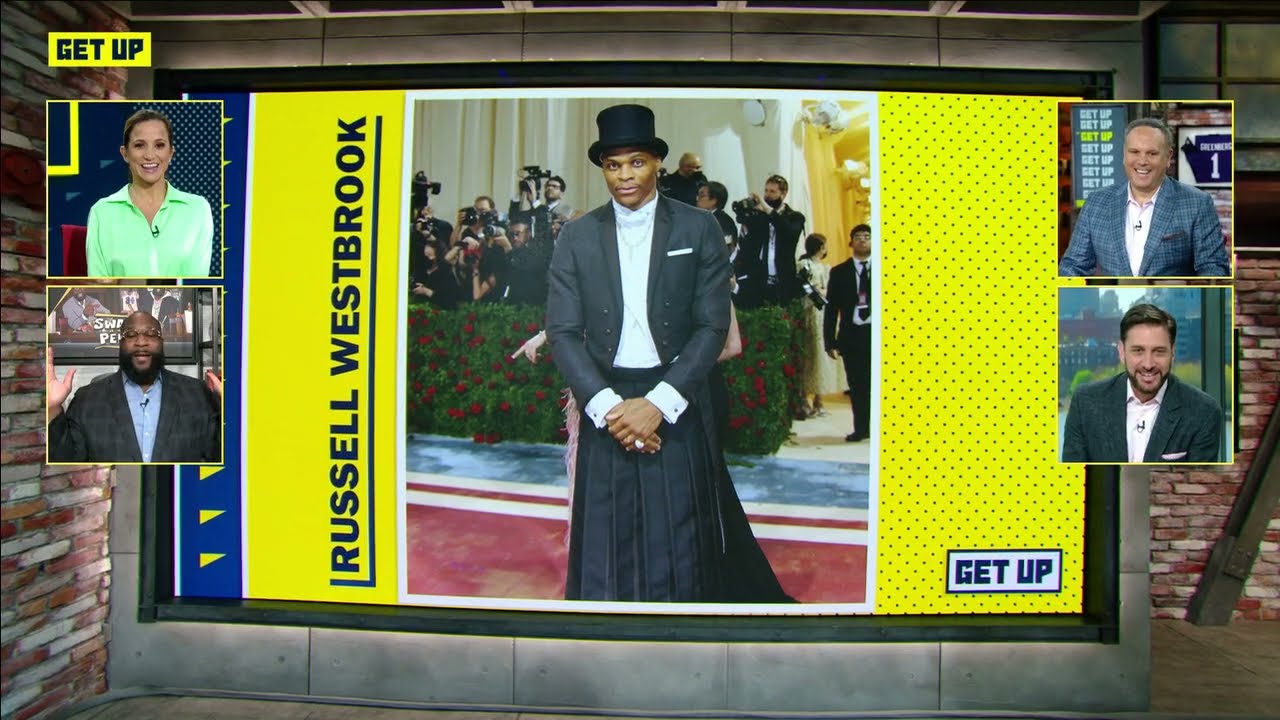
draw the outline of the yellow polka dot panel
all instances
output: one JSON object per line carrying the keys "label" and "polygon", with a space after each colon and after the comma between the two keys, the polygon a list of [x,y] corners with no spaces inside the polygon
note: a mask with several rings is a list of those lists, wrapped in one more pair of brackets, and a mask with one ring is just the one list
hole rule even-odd
{"label": "yellow polka dot panel", "polygon": [[[881,212],[877,253],[881,259],[882,357],[875,614],[1078,613],[1082,609],[1084,469],[1057,464],[1056,308],[1057,268],[1057,98],[894,94],[879,95]],[[998,550],[1061,551],[1061,590],[1056,592],[948,592],[948,552]],[[996,572],[970,563],[968,572]]]}

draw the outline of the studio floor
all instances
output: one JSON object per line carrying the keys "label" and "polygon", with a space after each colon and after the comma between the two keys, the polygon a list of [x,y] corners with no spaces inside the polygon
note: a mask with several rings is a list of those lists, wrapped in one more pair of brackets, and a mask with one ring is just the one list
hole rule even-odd
{"label": "studio floor", "polygon": [[[1280,718],[1280,622],[1238,621],[1223,627],[1200,627],[1176,620],[1157,620],[1152,627],[1152,702],[1150,712],[1111,714],[998,713],[999,718],[1106,717],[1163,720],[1178,718]],[[610,716],[531,713],[524,708],[485,712],[450,709],[409,709],[228,697],[150,696],[99,699],[99,703],[64,716],[70,720],[541,720]],[[890,713],[879,717],[943,718],[948,714]],[[982,714],[969,712],[949,717],[980,718]],[[843,716],[865,718],[878,717],[869,712]]]}

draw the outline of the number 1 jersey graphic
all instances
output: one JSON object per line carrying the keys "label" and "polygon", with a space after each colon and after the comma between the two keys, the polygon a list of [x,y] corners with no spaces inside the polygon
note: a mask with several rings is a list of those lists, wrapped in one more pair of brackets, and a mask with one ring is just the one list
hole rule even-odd
{"label": "number 1 jersey graphic", "polygon": [[1191,167],[1196,184],[1230,182],[1232,146],[1231,135],[1227,133],[1202,134],[1188,139],[1182,146],[1183,153]]}

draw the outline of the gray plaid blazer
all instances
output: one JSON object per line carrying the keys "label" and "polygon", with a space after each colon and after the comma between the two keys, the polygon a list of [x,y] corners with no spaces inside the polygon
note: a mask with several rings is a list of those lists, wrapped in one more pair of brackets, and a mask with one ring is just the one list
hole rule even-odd
{"label": "gray plaid blazer", "polygon": [[[48,458],[50,462],[121,463],[142,463],[142,459],[125,393],[122,373],[118,371],[96,379],[76,392],[67,409],[50,423],[48,429]],[[220,463],[222,459],[222,426],[218,398],[199,380],[167,370],[163,374],[163,393],[151,463]]]}
{"label": "gray plaid blazer", "polygon": [[[1166,379],[1168,384],[1142,463],[1182,464],[1219,462],[1223,416],[1220,406],[1211,396],[1170,376]],[[1127,374],[1121,373],[1114,377],[1080,387],[1072,397],[1065,424],[1062,461],[1116,464],[1128,463],[1126,416]]]}
{"label": "gray plaid blazer", "polygon": [[[1207,193],[1166,177],[1158,193],[1140,270],[1139,277],[1229,277],[1231,270],[1223,233],[1212,199]],[[1080,212],[1068,248],[1060,262],[1060,276],[1133,276],[1124,242],[1128,181],[1120,181],[1089,196]]]}

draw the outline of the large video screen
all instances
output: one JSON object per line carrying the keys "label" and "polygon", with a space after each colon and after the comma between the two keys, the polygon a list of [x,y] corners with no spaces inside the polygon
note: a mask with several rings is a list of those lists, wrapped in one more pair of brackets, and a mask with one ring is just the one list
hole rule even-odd
{"label": "large video screen", "polygon": [[[1080,614],[1084,579],[1084,468],[1063,459],[1061,431],[1078,397],[1062,388],[1063,327],[1074,319],[1058,290],[1087,284],[1059,274],[1060,98],[807,90],[615,88],[231,93],[192,96],[224,103],[226,368],[227,456],[223,466],[181,468],[176,485],[174,593],[178,596],[537,611],[737,615]],[[1138,361],[1122,339],[1122,322],[1135,307],[1162,303],[1156,289],[1092,307],[1089,327],[1111,351],[1069,353],[1101,382],[1171,377],[1169,364]],[[1172,312],[1185,327],[1230,326],[1230,316],[1182,295]],[[1152,433],[1150,448],[1167,459],[1182,435]],[[1183,372],[1176,382],[1201,394],[1205,384]]]}

